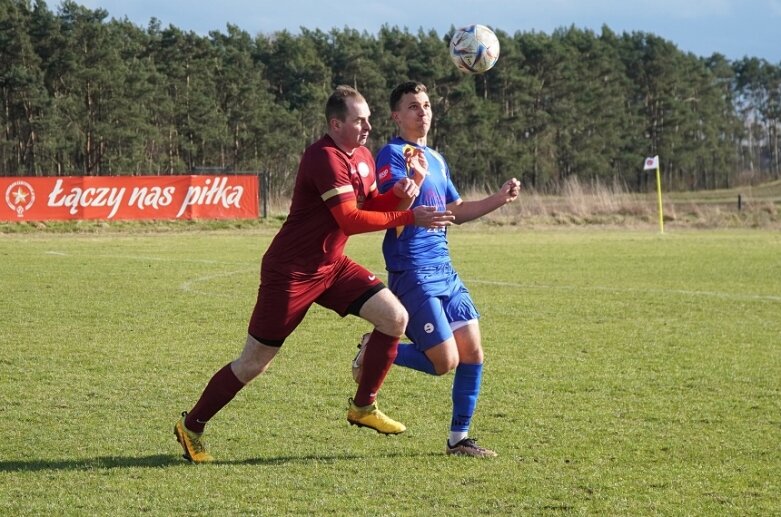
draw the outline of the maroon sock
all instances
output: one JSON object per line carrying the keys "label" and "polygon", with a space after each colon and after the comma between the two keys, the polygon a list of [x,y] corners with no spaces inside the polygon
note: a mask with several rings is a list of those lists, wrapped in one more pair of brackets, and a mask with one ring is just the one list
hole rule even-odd
{"label": "maroon sock", "polygon": [[397,354],[397,350],[400,338],[389,336],[374,329],[366,345],[366,351],[363,359],[361,379],[353,402],[358,406],[365,406],[373,403],[380,388]]}
{"label": "maroon sock", "polygon": [[187,415],[185,419],[185,426],[190,430],[197,433],[203,432],[205,426],[208,421],[227,404],[234,398],[234,396],[245,386],[234,374],[229,363],[216,373],[210,380],[197,403]]}

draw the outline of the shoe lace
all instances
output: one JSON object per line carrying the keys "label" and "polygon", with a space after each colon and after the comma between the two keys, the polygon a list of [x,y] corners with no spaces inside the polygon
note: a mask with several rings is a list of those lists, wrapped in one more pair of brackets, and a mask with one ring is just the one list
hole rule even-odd
{"label": "shoe lace", "polygon": [[206,445],[200,436],[195,435],[191,433],[189,436],[191,445],[195,453],[206,453]]}
{"label": "shoe lace", "polygon": [[376,418],[384,422],[390,422],[391,420],[388,416],[378,409],[375,408],[373,412]]}
{"label": "shoe lace", "polygon": [[484,448],[478,445],[475,438],[468,437],[459,442],[453,446],[462,446],[468,448],[479,450],[484,450]]}

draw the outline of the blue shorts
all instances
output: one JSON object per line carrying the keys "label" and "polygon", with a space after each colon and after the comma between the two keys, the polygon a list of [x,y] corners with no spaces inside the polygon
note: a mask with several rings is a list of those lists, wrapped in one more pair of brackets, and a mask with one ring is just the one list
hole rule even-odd
{"label": "blue shorts", "polygon": [[400,272],[388,272],[389,288],[400,300],[409,313],[409,323],[406,330],[407,337],[413,341],[416,348],[423,351],[441,343],[453,336],[452,323],[479,319],[479,314],[468,291],[450,264],[438,265]]}

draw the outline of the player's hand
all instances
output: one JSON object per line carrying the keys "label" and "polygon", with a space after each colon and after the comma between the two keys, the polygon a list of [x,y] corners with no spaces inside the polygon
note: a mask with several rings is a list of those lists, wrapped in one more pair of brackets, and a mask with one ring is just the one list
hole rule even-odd
{"label": "player's hand", "polygon": [[400,199],[408,200],[413,199],[419,194],[419,187],[411,178],[403,178],[393,185],[393,194]]}
{"label": "player's hand", "polygon": [[423,150],[419,149],[413,149],[407,148],[404,154],[408,169],[412,171],[412,177],[416,185],[420,186],[423,182],[428,174],[428,164]]}
{"label": "player's hand", "polygon": [[505,199],[505,203],[509,203],[515,200],[519,196],[521,187],[520,182],[516,178],[512,178],[504,183],[498,193]]}
{"label": "player's hand", "polygon": [[437,211],[437,208],[433,206],[425,206],[421,205],[414,208],[413,211],[415,218],[415,225],[430,228],[446,227],[452,225],[455,218],[451,211]]}

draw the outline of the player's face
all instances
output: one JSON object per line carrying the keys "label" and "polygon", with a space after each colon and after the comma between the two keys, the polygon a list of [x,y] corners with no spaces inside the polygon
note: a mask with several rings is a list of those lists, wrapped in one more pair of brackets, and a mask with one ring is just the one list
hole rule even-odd
{"label": "player's face", "polygon": [[371,130],[371,125],[369,121],[370,113],[369,107],[365,100],[351,99],[346,99],[347,113],[344,121],[336,121],[334,136],[339,146],[349,152],[360,146],[365,145]]}
{"label": "player's face", "polygon": [[428,95],[424,92],[408,93],[403,95],[398,104],[398,110],[392,113],[394,121],[398,124],[401,136],[408,141],[414,141],[418,139],[425,139],[430,128],[432,117],[432,110],[430,101]]}

